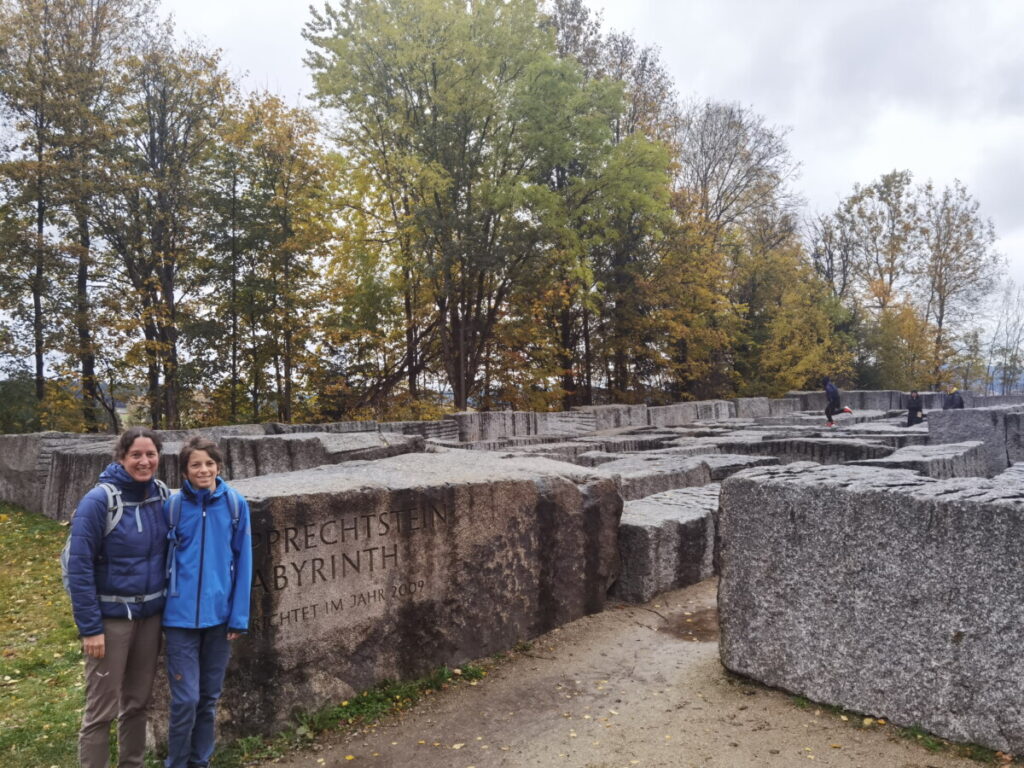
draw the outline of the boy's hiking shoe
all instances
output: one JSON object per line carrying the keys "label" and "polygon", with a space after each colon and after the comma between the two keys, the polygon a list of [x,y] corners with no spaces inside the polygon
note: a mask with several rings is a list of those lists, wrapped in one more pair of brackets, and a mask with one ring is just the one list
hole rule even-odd
{"label": "boy's hiking shoe", "polygon": [[830,421],[828,422],[827,422],[825,426],[828,427],[833,427],[835,426],[834,422]]}
{"label": "boy's hiking shoe", "polygon": [[848,407],[843,407],[842,412],[847,414],[851,414],[854,412]]}

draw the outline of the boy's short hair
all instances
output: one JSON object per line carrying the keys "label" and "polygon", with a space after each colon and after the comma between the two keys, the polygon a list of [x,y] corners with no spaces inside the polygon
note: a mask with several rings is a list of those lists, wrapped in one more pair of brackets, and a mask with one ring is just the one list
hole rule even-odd
{"label": "boy's short hair", "polygon": [[185,443],[179,453],[179,471],[183,480],[187,478],[187,471],[189,459],[192,453],[196,451],[205,451],[216,463],[220,472],[223,472],[223,468],[224,464],[223,455],[218,444],[214,441],[208,438],[201,436],[194,436]]}

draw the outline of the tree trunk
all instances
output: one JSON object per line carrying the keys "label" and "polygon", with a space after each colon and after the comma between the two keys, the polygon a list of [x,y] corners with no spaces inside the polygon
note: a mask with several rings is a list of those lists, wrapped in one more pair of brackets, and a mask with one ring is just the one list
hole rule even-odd
{"label": "tree trunk", "polygon": [[559,312],[560,347],[558,354],[559,362],[562,370],[563,410],[569,410],[572,406],[577,404],[578,396],[573,367],[574,363],[572,329],[573,320],[571,308],[565,307]]}
{"label": "tree trunk", "polygon": [[95,371],[95,356],[93,348],[88,290],[88,277],[91,255],[91,240],[88,219],[82,215],[78,215],[79,255],[76,288],[76,325],[79,343],[79,354],[81,373],[82,403],[83,417],[86,431],[91,433],[101,431],[97,413],[98,389]]}

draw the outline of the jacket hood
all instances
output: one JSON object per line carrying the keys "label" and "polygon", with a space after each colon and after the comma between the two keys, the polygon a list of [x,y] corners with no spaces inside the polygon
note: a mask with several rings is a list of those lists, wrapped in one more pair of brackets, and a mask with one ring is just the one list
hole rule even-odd
{"label": "jacket hood", "polygon": [[152,484],[153,480],[146,482],[139,482],[133,479],[128,473],[124,466],[118,462],[112,462],[102,471],[99,477],[99,481],[112,484],[123,490],[136,491],[143,494]]}

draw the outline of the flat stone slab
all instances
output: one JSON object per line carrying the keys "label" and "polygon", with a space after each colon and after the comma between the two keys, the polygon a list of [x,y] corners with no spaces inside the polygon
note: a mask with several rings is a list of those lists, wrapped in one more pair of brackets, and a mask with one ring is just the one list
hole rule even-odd
{"label": "flat stone slab", "polygon": [[741,436],[736,439],[719,439],[718,443],[724,452],[747,453],[754,455],[767,455],[776,457],[783,463],[802,461],[813,461],[824,464],[843,464],[853,461],[885,457],[893,452],[893,447],[861,439],[837,437],[828,437],[816,438],[811,437],[751,440]]}
{"label": "flat stone slab", "polygon": [[861,465],[883,467],[891,469],[908,469],[936,479],[947,479],[957,477],[985,477],[987,469],[981,441],[969,441],[960,443],[933,445],[918,445],[900,449],[883,458],[852,462]]}
{"label": "flat stone slab", "polygon": [[251,630],[233,653],[222,703],[225,719],[241,732],[267,732],[284,725],[293,709],[309,710],[343,699],[383,679],[411,679],[443,664],[452,666],[503,650],[581,616],[601,610],[619,567],[617,536],[622,501],[612,480],[582,473],[572,465],[540,459],[507,459],[468,451],[456,454],[409,454],[372,462],[356,462],[239,480],[232,484],[249,499],[253,514],[254,580]]}
{"label": "flat stone slab", "polygon": [[680,488],[704,486],[719,480],[728,475],[749,467],[774,464],[778,461],[773,457],[759,457],[715,454],[695,456],[660,454],[654,451],[630,454],[610,462],[602,464],[590,471],[597,475],[613,478],[618,486],[624,500],[629,501]]}
{"label": "flat stone slab", "polygon": [[992,478],[992,482],[1018,489],[1020,492],[1024,493],[1024,462],[1019,462],[1013,464],[1003,472]]}
{"label": "flat stone slab", "polygon": [[928,423],[917,424],[911,427],[906,427],[906,414],[902,413],[899,419],[857,424],[843,428],[843,434],[853,437],[858,437],[890,445],[896,448],[901,448],[914,445],[927,445],[929,441]]}
{"label": "flat stone slab", "polygon": [[934,480],[909,471],[858,466],[834,467],[797,463],[742,472],[722,482],[719,524],[721,660],[732,671],[819,702],[884,717],[898,725],[917,726],[948,739],[975,743],[1017,755],[1024,750],[1024,634],[1024,581],[1020,577],[1019,553],[1024,549],[1024,500],[1018,488],[983,479]]}
{"label": "flat stone slab", "polygon": [[719,485],[715,483],[698,488],[676,489],[625,503],[619,530],[619,548],[621,559],[621,572],[611,591],[611,595],[628,602],[645,602],[665,591],[699,582],[714,575],[715,516],[719,501]]}
{"label": "flat stone slab", "polygon": [[309,433],[305,432],[257,437],[228,437],[221,440],[226,466],[225,474],[230,480],[276,473],[303,470],[322,465],[350,461],[379,459],[406,453],[424,451],[424,438],[419,435],[407,435],[396,432],[351,431],[334,433]]}

